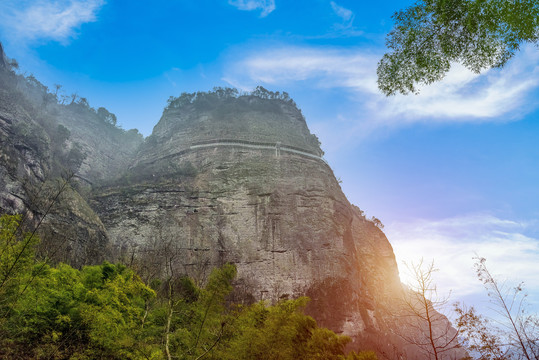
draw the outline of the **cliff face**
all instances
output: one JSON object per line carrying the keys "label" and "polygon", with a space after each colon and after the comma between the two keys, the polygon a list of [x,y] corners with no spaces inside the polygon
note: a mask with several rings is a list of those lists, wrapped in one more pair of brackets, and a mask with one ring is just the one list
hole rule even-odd
{"label": "cliff face", "polygon": [[238,266],[238,283],[244,300],[270,300],[307,295],[312,298],[308,310],[322,325],[357,338],[361,332],[382,332],[385,320],[382,304],[401,290],[393,251],[384,234],[347,201],[331,169],[320,156],[321,152],[317,139],[310,133],[300,112],[294,105],[280,100],[270,100],[246,96],[215,101],[209,109],[197,103],[166,111],[150,137],[137,155],[137,159],[124,181],[101,189],[94,194],[91,205],[99,215],[118,251],[128,258],[172,243],[167,252],[174,252],[175,266],[195,277],[202,277],[209,268],[230,261]]}
{"label": "cliff face", "polygon": [[[406,352],[413,359],[418,349],[405,344],[391,333],[396,326],[394,301],[402,292],[392,248],[382,231],[363,217],[359,209],[348,202],[328,165],[323,159],[318,139],[310,133],[301,113],[289,99],[252,96],[219,96],[214,93],[200,95],[166,109],[152,135],[143,142],[137,132],[127,132],[105,123],[84,103],[59,105],[39,82],[13,74],[8,61],[0,50],[0,212],[27,213],[30,222],[40,220],[59,189],[64,189],[46,217],[41,233],[46,248],[53,249],[56,259],[80,265],[118,259],[136,266],[144,278],[155,276],[167,265],[202,282],[213,267],[230,261],[238,266],[238,276],[233,297],[238,302],[270,301],[306,295],[312,299],[306,310],[323,326],[353,337],[353,348],[376,349],[381,359],[396,359]],[[66,186],[59,169],[77,173]]]}
{"label": "cliff face", "polygon": [[5,70],[9,67],[9,63],[3,49],[3,46],[0,42],[0,70],[6,71]]}
{"label": "cliff face", "polygon": [[0,112],[0,213],[25,213],[25,224],[31,228],[41,219],[45,219],[39,231],[42,238],[41,250],[45,255],[58,260],[67,261],[77,266],[101,261],[107,257],[109,240],[103,223],[88,205],[86,199],[91,183],[126,169],[142,140],[133,133],[125,132],[101,121],[92,110],[79,104],[60,105],[41,83],[32,77],[25,78],[12,72],[0,46],[0,63]]}

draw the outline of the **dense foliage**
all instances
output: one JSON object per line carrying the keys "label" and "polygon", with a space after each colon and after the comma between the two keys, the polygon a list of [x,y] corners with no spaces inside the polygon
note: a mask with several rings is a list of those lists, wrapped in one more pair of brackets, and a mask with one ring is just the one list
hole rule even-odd
{"label": "dense foliage", "polygon": [[381,91],[388,96],[398,92],[402,93],[417,92],[417,85],[432,83],[443,78],[453,63],[459,63],[476,72],[493,67],[502,67],[519,49],[522,43],[537,43],[539,39],[539,0],[419,0],[413,5],[394,14],[394,27],[387,37],[386,43],[391,52],[384,55],[378,65],[378,84]]}
{"label": "dense foliage", "polygon": [[356,359],[369,360],[376,359],[376,354],[369,352],[344,354],[344,348],[350,339],[317,326],[315,320],[303,314],[306,298],[283,301],[271,306],[263,302],[248,306],[235,305],[227,301],[236,272],[235,266],[228,264],[212,272],[204,287],[199,287],[189,278],[153,279],[151,286],[145,284],[135,272],[125,266],[107,263],[75,269],[65,264],[51,266],[45,261],[36,261],[33,250],[38,240],[33,234],[21,232],[20,217],[4,215],[0,220],[0,357],[15,359],[200,359]]}
{"label": "dense foliage", "polygon": [[280,100],[290,104],[296,106],[295,102],[292,100],[287,92],[275,92],[268,90],[261,86],[257,86],[252,92],[241,92],[234,88],[230,88],[214,87],[213,91],[204,92],[184,93],[177,97],[171,96],[167,101],[167,105],[165,110],[176,109],[181,108],[187,105],[192,104],[203,106],[206,104],[216,104],[223,100],[236,99],[242,97],[254,97],[262,99],[275,100]]}

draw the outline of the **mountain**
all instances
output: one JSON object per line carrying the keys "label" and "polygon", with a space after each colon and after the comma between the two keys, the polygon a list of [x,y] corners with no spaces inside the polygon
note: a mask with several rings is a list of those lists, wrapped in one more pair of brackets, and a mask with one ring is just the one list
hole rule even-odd
{"label": "mountain", "polygon": [[166,268],[178,274],[186,274],[203,284],[211,268],[230,262],[237,266],[238,274],[233,295],[234,301],[246,303],[262,300],[274,301],[306,295],[312,299],[306,310],[322,326],[353,337],[352,348],[375,349],[381,359],[395,359],[418,354],[417,346],[405,343],[394,331],[400,327],[397,300],[403,292],[392,247],[381,229],[346,199],[330,167],[324,159],[318,138],[310,132],[302,113],[286,93],[274,93],[261,88],[249,94],[240,94],[234,89],[216,89],[212,92],[188,94],[170,100],[151,136],[145,139],[135,130],[125,131],[111,123],[108,111],[92,109],[84,98],[62,101],[34,78],[16,75],[2,51],[0,65],[0,211],[10,213],[26,213],[34,225],[44,218],[40,231],[43,242],[41,251],[51,258],[80,266],[105,260],[120,261],[136,267],[143,279],[151,279]]}
{"label": "mountain", "polygon": [[112,241],[123,257],[134,251],[143,253],[172,241],[177,255],[177,265],[191,276],[202,278],[211,267],[229,262],[236,263],[245,298],[274,300],[308,294],[313,300],[309,309],[321,325],[351,334],[374,327],[376,322],[376,304],[400,287],[396,264],[391,246],[381,231],[346,200],[331,169],[324,160],[316,137],[310,134],[303,116],[293,103],[277,99],[266,99],[251,95],[220,98],[212,93],[199,95],[194,101],[177,108],[169,107],[137,155],[137,159],[126,175],[127,180],[101,188],[93,194],[91,204],[102,220]]}
{"label": "mountain", "polygon": [[[0,208],[3,213],[24,213],[32,225],[36,225],[47,213],[40,230],[43,254],[58,260],[67,261],[77,266],[99,262],[109,257],[109,237],[100,219],[88,205],[86,199],[94,182],[110,177],[126,168],[143,140],[141,135],[134,131],[124,131],[102,120],[85,100],[73,98],[64,105],[59,103],[59,97],[53,94],[32,75],[25,77],[14,73],[0,46],[0,92]],[[53,198],[60,197],[53,203]]]}

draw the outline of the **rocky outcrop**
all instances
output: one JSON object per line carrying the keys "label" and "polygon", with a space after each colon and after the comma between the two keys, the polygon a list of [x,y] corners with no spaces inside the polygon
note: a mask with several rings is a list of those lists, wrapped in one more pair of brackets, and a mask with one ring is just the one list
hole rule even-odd
{"label": "rocky outcrop", "polygon": [[162,248],[179,270],[202,280],[211,267],[230,261],[238,266],[238,289],[242,301],[270,300],[307,295],[312,299],[307,310],[321,325],[353,337],[354,347],[375,348],[390,359],[402,349],[402,344],[390,334],[392,324],[391,301],[402,291],[392,247],[382,231],[364,217],[358,208],[350,204],[344,195],[331,169],[320,156],[322,152],[316,138],[309,131],[299,110],[289,102],[244,96],[216,101],[209,109],[196,103],[165,111],[160,121],[137,155],[137,159],[122,181],[95,191],[91,204],[102,220],[118,254],[130,259],[151,252],[155,262],[149,268],[160,266],[155,257]]}
{"label": "rocky outcrop", "polygon": [[[346,199],[331,169],[325,161],[317,137],[311,134],[299,109],[286,97],[242,95],[223,96],[216,93],[196,93],[171,103],[150,136],[144,142],[136,131],[126,132],[105,122],[84,101],[60,106],[37,80],[16,75],[6,68],[0,71],[0,211],[27,213],[29,221],[37,221],[47,214],[41,233],[46,254],[78,266],[107,259],[123,261],[135,265],[143,277],[157,276],[166,264],[202,283],[212,267],[231,262],[237,265],[238,277],[233,295],[235,301],[246,302],[308,296],[312,299],[306,310],[322,325],[353,338],[352,348],[376,349],[381,359],[419,358],[417,347],[407,345],[395,335],[395,299],[403,293],[392,248],[381,230]],[[76,170],[75,176],[67,183],[59,170]],[[54,206],[48,209],[53,198]]]}
{"label": "rocky outcrop", "polygon": [[120,174],[124,173],[132,163],[137,150],[143,141],[142,135],[136,130],[125,131],[105,122],[87,109],[78,105],[72,105],[60,109],[56,108],[56,119],[59,125],[65,126],[70,132],[69,145],[75,144],[85,157],[77,171],[77,176],[86,184],[93,184],[101,181],[113,179]]}
{"label": "rocky outcrop", "polygon": [[126,169],[142,139],[140,135],[123,131],[103,122],[89,109],[76,104],[66,106],[58,104],[44,86],[32,77],[26,78],[11,71],[10,67],[3,67],[0,71],[0,213],[25,213],[24,222],[31,230],[41,220],[40,234],[42,239],[41,250],[47,256],[78,266],[101,261],[107,257],[109,240],[104,226],[99,218],[88,205],[85,198],[89,191],[91,183]]}
{"label": "rocky outcrop", "polygon": [[0,71],[3,70],[9,69],[9,63],[7,57],[4,52],[2,43],[0,41]]}

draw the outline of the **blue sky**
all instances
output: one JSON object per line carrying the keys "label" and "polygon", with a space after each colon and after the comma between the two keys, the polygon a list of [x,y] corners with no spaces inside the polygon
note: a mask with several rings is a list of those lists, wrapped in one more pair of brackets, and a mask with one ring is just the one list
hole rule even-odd
{"label": "blue sky", "polygon": [[376,88],[376,63],[384,52],[384,39],[392,24],[391,15],[395,11],[412,3],[407,1],[370,2],[314,0],[157,0],[153,2],[100,0],[3,0],[0,5],[0,38],[9,56],[18,59],[23,73],[32,73],[46,85],[61,84],[65,94],[77,93],[87,98],[93,107],[104,106],[117,115],[120,124],[126,129],[136,127],[145,135],[150,135],[169,96],[221,86],[234,86],[247,91],[260,84],[267,88],[290,93],[304,113],[311,131],[320,137],[326,156],[350,201],[382,221],[399,260],[435,259],[441,290],[453,289],[453,296],[462,299],[474,297],[483,291],[472,270],[474,253],[486,257],[493,272],[509,280],[524,281],[533,301],[539,302],[539,127],[538,121],[539,51],[528,44],[504,69],[487,71],[477,76],[456,65],[444,81],[422,89],[419,96],[383,97]]}

